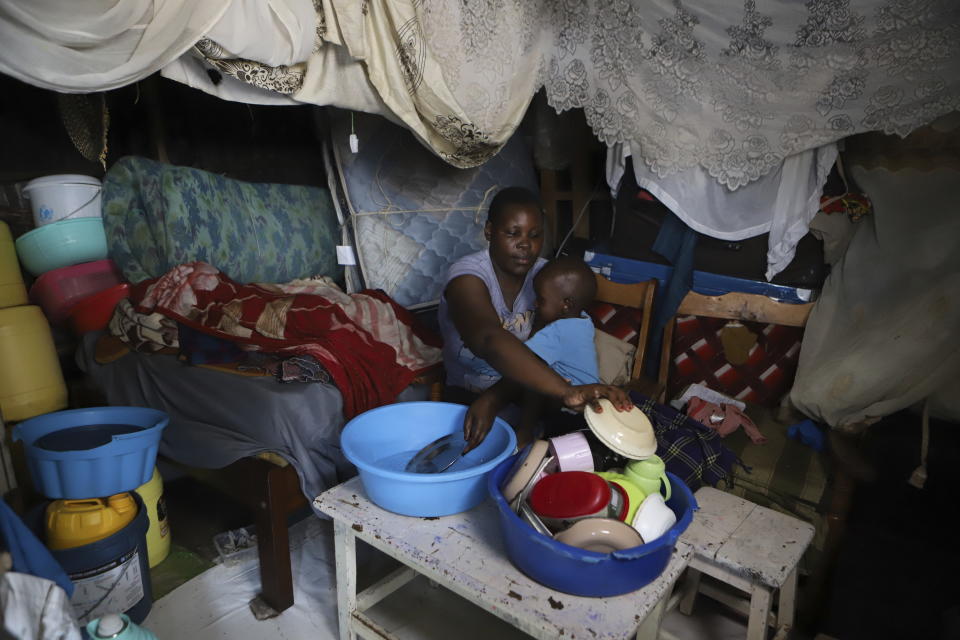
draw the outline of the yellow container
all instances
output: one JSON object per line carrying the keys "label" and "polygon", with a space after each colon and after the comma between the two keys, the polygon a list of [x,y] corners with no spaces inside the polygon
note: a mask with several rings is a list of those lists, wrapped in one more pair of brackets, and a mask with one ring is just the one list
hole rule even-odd
{"label": "yellow container", "polygon": [[150,523],[146,538],[147,538],[148,563],[150,568],[154,567],[165,559],[170,552],[171,538],[170,531],[163,494],[162,478],[155,466],[151,480],[136,489],[147,508]]}
{"label": "yellow container", "polygon": [[0,409],[6,422],[22,421],[35,416],[65,408],[67,404],[67,391],[49,325],[40,307],[29,305],[0,309]]}
{"label": "yellow container", "polygon": [[117,532],[129,524],[137,514],[137,505],[130,493],[121,493],[109,497],[78,500],[56,500],[50,503],[46,510],[46,536],[47,546],[53,550],[69,549],[93,543]]}
{"label": "yellow container", "polygon": [[12,236],[6,223],[0,220],[0,308],[23,305],[27,305],[28,299],[27,292],[23,281]]}

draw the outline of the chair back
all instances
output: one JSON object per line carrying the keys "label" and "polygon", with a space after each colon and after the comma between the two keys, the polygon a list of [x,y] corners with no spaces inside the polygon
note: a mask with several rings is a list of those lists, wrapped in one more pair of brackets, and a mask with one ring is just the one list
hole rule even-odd
{"label": "chair back", "polygon": [[595,300],[601,302],[640,309],[641,317],[637,331],[638,341],[631,373],[631,379],[638,379],[641,374],[651,326],[654,297],[656,292],[657,280],[653,279],[637,283],[616,283],[600,274],[596,274],[597,284],[597,294]]}
{"label": "chair back", "polygon": [[685,296],[675,315],[664,328],[658,379],[658,386],[662,391],[660,402],[666,401],[667,385],[673,356],[672,352],[674,333],[677,318],[681,316],[694,316],[739,321],[757,322],[792,327],[804,327],[814,303],[796,304],[777,301],[763,295],[735,292],[717,296],[702,295],[691,291]]}

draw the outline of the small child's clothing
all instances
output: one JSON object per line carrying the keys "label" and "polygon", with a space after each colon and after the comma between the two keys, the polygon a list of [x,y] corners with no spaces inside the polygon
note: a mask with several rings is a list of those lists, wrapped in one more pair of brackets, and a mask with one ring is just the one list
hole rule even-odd
{"label": "small child's clothing", "polygon": [[[592,321],[585,313],[578,318],[568,318],[557,320],[544,327],[526,341],[525,345],[547,363],[555,371],[573,385],[593,384],[599,382],[599,373],[595,343],[594,344],[595,329]],[[484,361],[485,368],[478,369],[484,373],[499,377],[499,373]]]}
{"label": "small child's clothing", "polygon": [[750,439],[755,444],[762,444],[766,442],[766,438],[759,430],[753,421],[735,406],[730,404],[716,404],[695,396],[690,398],[687,408],[687,415],[702,424],[718,432],[721,438],[733,433],[738,427],[742,426]]}

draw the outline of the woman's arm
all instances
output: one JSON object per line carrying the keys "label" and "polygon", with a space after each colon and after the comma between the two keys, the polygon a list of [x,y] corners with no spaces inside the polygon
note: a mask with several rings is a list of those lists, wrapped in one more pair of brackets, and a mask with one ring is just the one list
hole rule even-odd
{"label": "woman's arm", "polygon": [[464,343],[473,353],[487,362],[503,376],[516,381],[533,390],[551,397],[560,398],[569,392],[570,385],[518,339],[501,326],[499,317],[494,308],[487,287],[480,278],[470,275],[464,275],[455,278],[448,283],[445,292],[448,312]]}

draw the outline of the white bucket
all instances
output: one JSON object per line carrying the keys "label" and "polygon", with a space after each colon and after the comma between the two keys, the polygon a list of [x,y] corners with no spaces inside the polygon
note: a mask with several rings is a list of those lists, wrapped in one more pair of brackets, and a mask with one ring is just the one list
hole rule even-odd
{"label": "white bucket", "polygon": [[24,188],[24,192],[30,200],[35,226],[39,227],[59,220],[86,217],[101,217],[101,182],[97,178],[84,175],[63,174],[47,176],[31,180]]}

